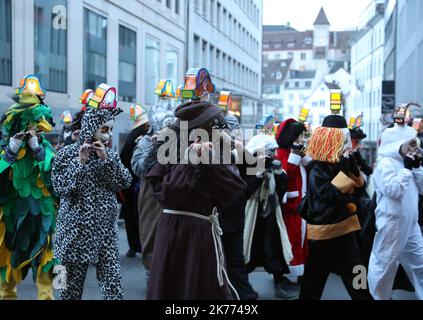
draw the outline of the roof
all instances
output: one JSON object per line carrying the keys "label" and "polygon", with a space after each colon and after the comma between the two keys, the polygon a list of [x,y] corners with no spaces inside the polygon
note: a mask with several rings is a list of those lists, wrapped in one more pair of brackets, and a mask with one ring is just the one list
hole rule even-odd
{"label": "roof", "polygon": [[322,6],[317,17],[314,23],[314,25],[330,25],[330,23],[323,8]]}
{"label": "roof", "polygon": [[282,32],[291,31],[295,31],[297,30],[293,28],[289,25],[263,25],[263,32]]}
{"label": "roof", "polygon": [[[290,31],[267,31],[263,32],[263,51],[271,51],[273,50],[278,51],[303,50],[313,50],[313,40],[314,32],[310,30],[301,32],[294,30]],[[348,50],[348,43],[354,34],[354,31],[332,31],[330,34],[330,39],[329,48],[332,49]]]}
{"label": "roof", "polygon": [[[263,60],[263,83],[271,83],[276,84],[281,83],[285,80],[292,62],[292,59],[278,59],[276,60]],[[278,80],[278,73],[280,73],[280,77]]]}
{"label": "roof", "polygon": [[313,31],[306,31],[302,32],[294,31],[285,31],[281,32],[263,32],[263,42],[264,50],[284,50],[313,49]]}
{"label": "roof", "polygon": [[339,89],[337,90],[341,89],[337,84],[333,83],[325,82],[325,84],[330,90],[334,90]]}

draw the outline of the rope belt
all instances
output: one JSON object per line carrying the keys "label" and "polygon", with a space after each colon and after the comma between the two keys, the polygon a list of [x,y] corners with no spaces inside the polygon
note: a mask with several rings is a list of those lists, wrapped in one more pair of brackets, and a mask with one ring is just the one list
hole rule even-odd
{"label": "rope belt", "polygon": [[184,216],[188,216],[196,218],[207,221],[211,223],[211,228],[215,251],[216,255],[217,267],[217,275],[219,287],[222,287],[224,284],[224,277],[225,277],[229,285],[236,295],[236,298],[239,300],[238,294],[230,282],[224,266],[225,262],[225,258],[221,238],[223,232],[218,219],[219,215],[217,208],[215,207],[213,210],[212,215],[206,216],[195,213],[183,211],[167,209],[163,209],[163,213],[167,214],[171,214]]}

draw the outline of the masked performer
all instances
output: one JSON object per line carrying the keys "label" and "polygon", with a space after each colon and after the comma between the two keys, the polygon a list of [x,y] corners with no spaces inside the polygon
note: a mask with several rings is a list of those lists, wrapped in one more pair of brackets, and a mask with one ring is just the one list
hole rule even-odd
{"label": "masked performer", "polygon": [[293,119],[288,119],[279,126],[278,133],[276,137],[279,147],[277,151],[277,158],[282,162],[282,167],[288,175],[288,188],[282,208],[283,216],[287,229],[294,257],[290,264],[291,274],[297,277],[303,276],[304,270],[304,266],[307,256],[306,223],[301,217],[297,209],[307,192],[307,176],[306,167],[310,161],[304,152],[304,148],[306,128],[304,124]]}
{"label": "masked performer", "polygon": [[[221,109],[209,102],[197,100],[176,107],[175,115],[178,119],[175,125],[175,134],[168,145],[178,148],[170,153],[176,156],[176,164],[156,164],[146,177],[153,187],[153,193],[164,209],[158,224],[151,268],[151,276],[146,299],[187,299],[191,300],[218,299],[232,299],[228,278],[225,268],[225,262],[221,239],[222,230],[219,225],[218,212],[228,204],[243,191],[245,184],[229,165],[223,165],[215,150],[220,146],[211,140],[213,128],[218,133],[225,123]],[[195,90],[197,98],[206,97],[208,93],[214,92],[214,86],[206,69],[188,70],[187,77],[193,77],[193,84],[197,83],[198,90],[189,86],[192,81],[186,81],[186,90]],[[185,91],[182,96],[187,96]],[[193,129],[204,129],[199,131]]]}
{"label": "masked performer", "polygon": [[138,197],[139,231],[141,243],[143,248],[141,256],[143,264],[146,270],[146,277],[148,282],[150,268],[154,245],[157,223],[162,212],[162,208],[160,204],[154,197],[152,191],[152,186],[146,181],[145,176],[157,162],[157,158],[158,148],[161,143],[157,142],[157,137],[163,131],[168,129],[175,122],[174,111],[169,100],[161,96],[158,103],[151,107],[148,115],[150,124],[149,132],[138,140],[131,162],[133,172],[140,180],[140,191]]}
{"label": "masked performer", "polygon": [[[418,146],[416,130],[399,121],[402,117],[397,117],[395,127],[386,130],[383,134],[379,151],[379,161],[374,174],[374,180],[377,194],[376,223],[377,230],[370,259],[368,276],[370,290],[374,298],[378,300],[387,300],[391,299],[393,284],[400,262],[413,285],[419,300],[423,300],[423,238],[418,223],[418,196],[423,193],[423,169],[421,165],[421,150]],[[402,110],[397,110],[398,115]]]}
{"label": "masked performer", "polygon": [[302,284],[300,299],[321,299],[322,294],[328,277],[331,272],[338,273],[342,278],[348,292],[353,299],[372,299],[365,284],[358,287],[353,285],[353,280],[356,275],[353,270],[357,266],[363,265],[355,232],[361,230],[357,215],[356,194],[364,188],[365,184],[354,158],[351,154],[351,144],[350,133],[345,119],[338,115],[330,115],[325,118],[322,127],[316,129],[309,142],[308,152],[314,162],[311,166],[309,181],[309,189],[307,197],[308,207],[306,218],[307,223],[307,236],[309,240],[309,251]]}
{"label": "masked performer", "polygon": [[67,279],[67,286],[59,292],[64,300],[79,300],[82,296],[84,283],[89,265],[95,265],[97,270],[97,277],[103,297],[108,300],[117,300],[123,298],[119,260],[117,214],[118,207],[116,193],[130,186],[131,180],[130,172],[121,162],[118,154],[104,146],[109,144],[112,138],[112,130],[115,118],[121,111],[116,106],[116,90],[102,83],[97,89],[83,117],[81,134],[78,142],[60,150],[55,159],[52,174],[52,181],[55,190],[60,197],[60,204],[55,246],[55,255],[66,269]]}
{"label": "masked performer", "polygon": [[38,299],[43,300],[53,299],[52,281],[53,277],[53,270],[57,262],[53,257],[52,236],[55,230],[56,211],[50,180],[51,163],[54,155],[54,147],[45,139],[45,133],[51,131],[53,123],[50,108],[43,103],[45,92],[42,88],[38,79],[32,75],[22,79],[14,97],[16,104],[9,108],[2,120],[1,127],[3,135],[1,143],[0,176],[0,295],[1,299],[13,299],[17,298],[16,286],[25,278],[30,268],[38,289]]}
{"label": "masked performer", "polygon": [[121,161],[129,170],[132,176],[132,183],[130,187],[122,192],[123,196],[123,203],[121,209],[121,213],[125,220],[125,224],[129,248],[127,255],[129,257],[135,257],[137,253],[142,253],[139,233],[137,200],[139,192],[139,179],[132,170],[131,162],[134,151],[138,141],[149,132],[150,125],[147,110],[139,104],[131,106],[130,112],[131,118],[134,122],[132,130],[127,138],[120,155]]}
{"label": "masked performer", "polygon": [[[265,157],[265,167],[254,176],[249,178],[252,185],[255,180],[255,189],[246,206],[245,217],[244,242],[244,254],[247,268],[250,273],[254,271],[256,267],[264,267],[267,272],[274,276],[275,298],[287,300],[298,298],[298,290],[294,291],[294,288],[287,285],[285,275],[290,273],[288,266],[293,257],[286,227],[282,215],[281,205],[287,188],[287,174],[282,170],[280,161],[275,158],[278,145],[273,137],[265,132],[261,132],[250,140],[246,148],[250,153],[257,157]],[[273,130],[273,120],[263,120],[264,126],[260,125],[264,131]]]}

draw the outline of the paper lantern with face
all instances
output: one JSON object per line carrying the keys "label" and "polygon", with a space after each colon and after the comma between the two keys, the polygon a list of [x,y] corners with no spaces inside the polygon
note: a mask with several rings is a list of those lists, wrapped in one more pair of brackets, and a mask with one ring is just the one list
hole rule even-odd
{"label": "paper lantern with face", "polygon": [[16,90],[15,92],[17,96],[21,97],[30,96],[35,96],[41,99],[45,98],[46,91],[42,88],[41,84],[37,76],[33,75],[29,75],[21,79],[19,86]]}

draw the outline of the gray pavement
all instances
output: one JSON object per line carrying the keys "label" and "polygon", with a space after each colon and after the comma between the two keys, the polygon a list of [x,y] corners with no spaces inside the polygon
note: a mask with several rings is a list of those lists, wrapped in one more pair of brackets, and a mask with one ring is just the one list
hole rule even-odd
{"label": "gray pavement", "polygon": [[[120,243],[122,271],[125,299],[130,300],[145,300],[146,290],[145,271],[139,258],[127,258],[126,253],[128,249],[125,230],[123,227],[120,227]],[[271,276],[265,272],[258,271],[253,273],[250,277],[250,281],[262,300],[272,300],[274,292],[273,289],[273,280]],[[323,296],[323,300],[351,300],[343,285],[339,277],[335,275],[331,275],[327,283]],[[85,300],[101,300],[102,298],[97,282],[95,268],[91,267],[86,280],[83,298]],[[31,273],[27,278],[18,288],[19,299],[26,300],[31,300],[36,299],[37,295],[36,289],[33,283]],[[394,300],[415,300],[415,294],[402,291],[396,291],[394,294]],[[57,300],[59,298],[57,291],[56,293]]]}

